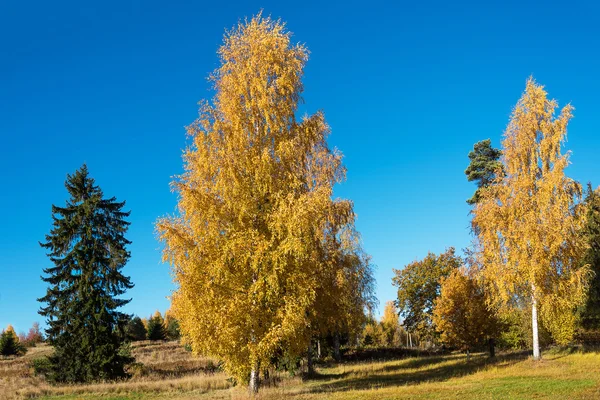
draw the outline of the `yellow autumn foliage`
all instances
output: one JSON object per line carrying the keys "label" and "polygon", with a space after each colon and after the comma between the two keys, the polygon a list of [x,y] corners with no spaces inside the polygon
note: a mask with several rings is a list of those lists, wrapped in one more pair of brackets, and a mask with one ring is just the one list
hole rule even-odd
{"label": "yellow autumn foliage", "polygon": [[341,153],[329,149],[326,142],[329,129],[321,112],[297,120],[296,113],[302,90],[302,74],[309,53],[303,45],[293,45],[283,23],[258,15],[227,33],[219,51],[220,65],[211,77],[216,94],[211,102],[201,102],[199,118],[187,128],[193,143],[183,154],[185,173],[175,179],[172,186],[179,196],[178,214],[157,221],[157,231],[164,244],[164,259],[170,262],[177,288],[172,297],[172,311],[179,322],[184,339],[196,352],[222,359],[226,370],[241,381],[247,381],[251,372],[267,367],[275,354],[284,347],[288,354],[300,354],[306,350],[310,336],[314,334],[316,300],[323,289],[339,271],[339,257],[331,257],[327,238],[336,237],[340,248],[339,227],[351,226],[354,219],[352,202],[332,199],[333,185],[345,177]]}
{"label": "yellow autumn foliage", "polygon": [[485,293],[482,286],[478,284],[477,280],[469,274],[465,267],[452,270],[448,277],[441,279],[440,295],[436,298],[433,313],[433,320],[442,342],[450,346],[459,348],[463,350],[469,350],[482,345],[487,339],[496,335],[498,326],[492,312],[487,309]]}
{"label": "yellow autumn foliage", "polygon": [[514,109],[502,143],[504,171],[499,170],[495,183],[481,190],[481,200],[473,211],[473,223],[481,245],[482,266],[481,271],[495,303],[508,306],[517,297],[538,308],[541,321],[558,343],[567,343],[573,336],[575,324],[573,309],[584,301],[590,272],[588,267],[580,267],[579,261],[586,244],[579,233],[585,218],[580,205],[581,188],[579,184],[565,176],[564,170],[569,163],[569,153],[561,153],[566,137],[568,123],[572,116],[573,107],[567,104],[556,117],[557,101],[548,99],[544,87],[529,78],[525,91]]}
{"label": "yellow autumn foliage", "polygon": [[[360,245],[360,238],[354,227],[353,220],[344,220],[333,224],[327,231],[321,258],[321,265],[325,267],[321,269],[321,278],[316,289],[315,307],[309,311],[310,323],[314,335],[324,337],[330,335],[345,335],[349,337],[355,337],[359,335],[368,319],[368,314],[374,310],[376,302],[370,257],[364,253]],[[339,226],[342,221],[343,225]]]}

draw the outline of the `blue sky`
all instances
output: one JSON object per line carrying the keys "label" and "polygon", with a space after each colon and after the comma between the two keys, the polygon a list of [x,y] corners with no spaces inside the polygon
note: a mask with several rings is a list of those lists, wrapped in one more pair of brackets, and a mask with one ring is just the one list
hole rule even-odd
{"label": "blue sky", "polygon": [[64,178],[86,161],[92,175],[107,195],[126,201],[131,212],[131,259],[124,270],[137,286],[128,293],[134,299],[124,310],[144,316],[169,307],[167,297],[173,288],[168,266],[161,263],[153,225],[157,217],[173,212],[177,198],[169,190],[170,177],[182,170],[181,152],[188,142],[183,128],[197,116],[197,101],[212,96],[206,77],[217,65],[216,51],[226,30],[260,10],[286,21],[296,41],[306,43],[312,54],[306,67],[303,113],[323,109],[332,130],[328,143],[344,152],[348,180],[336,188],[336,195],[354,200],[365,248],[376,265],[377,293],[382,305],[396,296],[391,282],[392,270],[451,245],[463,249],[469,242],[469,209],[465,201],[475,189],[464,177],[468,152],[476,141],[488,138],[498,147],[511,110],[523,90],[528,76],[533,75],[561,105],[571,102],[576,108],[566,147],[573,151],[568,174],[581,181],[600,185],[598,154],[600,147],[600,98],[599,6],[590,1],[540,5],[526,2],[376,2],[352,3],[253,1],[201,4],[204,2],[60,2],[0,2],[0,164],[2,191],[0,197],[0,328],[12,323],[18,331],[28,329],[34,321],[43,322],[36,299],[45,293],[45,284],[38,278],[49,262],[38,243],[51,228],[51,204],[65,204]]}

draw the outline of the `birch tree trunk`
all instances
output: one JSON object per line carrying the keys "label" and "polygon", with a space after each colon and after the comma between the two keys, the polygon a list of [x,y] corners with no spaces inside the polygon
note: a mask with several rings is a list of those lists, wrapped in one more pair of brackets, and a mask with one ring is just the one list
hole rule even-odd
{"label": "birch tree trunk", "polygon": [[538,360],[541,358],[540,353],[539,342],[538,327],[537,304],[537,300],[535,292],[535,286],[532,285],[532,321],[533,343],[533,356],[534,360]]}
{"label": "birch tree trunk", "polygon": [[319,338],[317,341],[317,359],[320,360],[321,358],[321,342]]}
{"label": "birch tree trunk", "polygon": [[257,362],[253,367],[251,371],[250,377],[249,388],[250,395],[252,396],[258,393],[259,387],[259,366]]}

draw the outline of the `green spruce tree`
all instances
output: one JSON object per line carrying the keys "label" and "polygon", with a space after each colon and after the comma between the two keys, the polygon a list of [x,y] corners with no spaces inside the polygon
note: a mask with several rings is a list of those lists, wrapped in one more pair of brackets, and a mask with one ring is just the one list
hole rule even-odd
{"label": "green spruce tree", "polygon": [[164,325],[164,319],[158,311],[153,315],[155,316],[150,317],[148,321],[147,332],[147,340],[166,340],[166,333]]}
{"label": "green spruce tree", "polygon": [[179,324],[178,320],[177,320],[173,318],[167,318],[169,319],[165,319],[166,332],[166,338],[169,340],[179,340],[181,335],[180,330]]}
{"label": "green spruce tree", "polygon": [[133,286],[129,277],[124,276],[121,271],[131,254],[125,249],[130,242],[124,237],[130,223],[125,220],[131,213],[122,211],[126,202],[117,202],[114,197],[105,199],[101,190],[88,174],[88,170],[85,164],[72,175],[68,175],[65,185],[70,197],[65,207],[52,206],[53,227],[42,246],[48,251],[48,255],[54,266],[44,270],[43,280],[49,284],[46,295],[38,300],[46,304],[40,310],[40,314],[47,318],[48,327],[46,331],[49,342],[54,346],[55,352],[49,357],[51,368],[48,378],[56,382],[85,382],[126,377],[124,366],[134,360],[121,347],[125,338],[124,329],[129,317],[117,310],[131,300],[118,298]]}
{"label": "green spruce tree", "polygon": [[580,321],[583,328],[589,330],[596,330],[600,329],[600,189],[593,190],[591,184],[588,184],[587,194],[585,199],[585,203],[587,211],[587,222],[583,234],[586,238],[589,246],[583,260],[583,264],[589,264],[594,275],[590,282],[587,300],[580,312]]}
{"label": "green spruce tree", "polygon": [[146,339],[146,329],[140,317],[135,315],[128,323],[126,328],[126,332],[128,340],[133,341],[138,341]]}
{"label": "green spruce tree", "polygon": [[476,143],[471,151],[468,155],[470,163],[465,172],[468,182],[476,181],[477,185],[477,189],[472,197],[466,203],[473,205],[479,201],[479,197],[480,189],[487,186],[493,182],[496,177],[496,174],[499,168],[502,168],[502,164],[499,160],[502,154],[501,150],[492,147],[490,138]]}
{"label": "green spruce tree", "polygon": [[19,340],[19,339],[10,325],[9,328],[3,331],[0,335],[0,355],[4,356],[21,355],[25,353],[26,349],[23,345]]}

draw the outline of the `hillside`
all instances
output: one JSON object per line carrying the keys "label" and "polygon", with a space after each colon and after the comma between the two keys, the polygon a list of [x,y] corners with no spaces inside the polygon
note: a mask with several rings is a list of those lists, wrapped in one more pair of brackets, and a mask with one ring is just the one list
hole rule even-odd
{"label": "hillside", "polygon": [[[463,354],[354,361],[319,366],[317,378],[303,381],[300,377],[291,377],[285,373],[272,374],[258,396],[262,399],[292,398],[297,399],[390,399],[402,397],[408,399],[521,399],[525,398],[548,399],[587,399],[600,397],[600,352],[547,351],[542,362],[534,363],[526,353],[504,353],[492,362],[483,354],[475,354],[468,362]],[[9,400],[33,398],[70,400],[81,399],[125,400],[134,399],[244,399],[248,397],[246,387],[234,387],[226,375],[216,370],[216,363],[210,359],[193,356],[175,342],[137,342],[132,349],[139,364],[132,368],[133,378],[127,382],[85,385],[51,386],[38,377],[33,377],[28,362],[52,351],[48,346],[40,346],[31,350],[24,358],[0,360],[0,398]]]}

